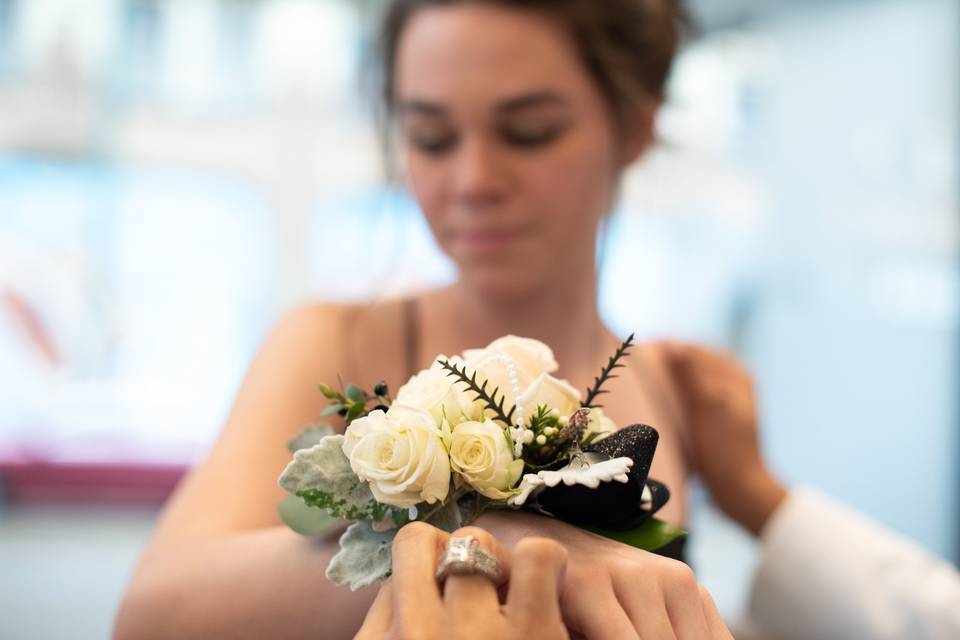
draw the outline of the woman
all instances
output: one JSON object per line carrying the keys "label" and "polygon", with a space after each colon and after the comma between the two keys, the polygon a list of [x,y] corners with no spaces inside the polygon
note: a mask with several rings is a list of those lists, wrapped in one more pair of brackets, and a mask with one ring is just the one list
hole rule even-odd
{"label": "woman", "polygon": [[[398,125],[401,153],[410,185],[439,244],[460,270],[454,285],[410,299],[355,307],[311,306],[294,311],[279,324],[254,361],[223,432],[208,458],[186,479],[168,505],[132,583],[118,621],[118,636],[285,637],[321,633],[324,638],[350,637],[358,628],[377,590],[354,593],[330,585],[322,575],[337,543],[307,541],[281,527],[274,507],[282,497],[275,480],[289,458],[283,443],[319,412],[318,382],[343,378],[369,387],[383,377],[395,388],[439,353],[458,353],[506,334],[529,336],[550,344],[563,368],[558,374],[583,389],[619,342],[600,320],[596,303],[595,239],[602,219],[611,208],[622,172],[648,148],[653,137],[653,120],[678,40],[676,7],[665,0],[397,0],[387,12],[384,35],[385,106]],[[680,562],[629,549],[562,523],[527,515],[487,515],[477,523],[494,532],[507,548],[529,534],[558,539],[570,553],[560,605],[566,625],[589,638],[709,637],[704,598],[690,570]],[[605,411],[620,425],[642,422],[657,426],[662,439],[651,473],[675,491],[661,517],[683,525],[686,462],[675,399],[665,369],[652,350],[637,347],[627,372],[611,384]]]}

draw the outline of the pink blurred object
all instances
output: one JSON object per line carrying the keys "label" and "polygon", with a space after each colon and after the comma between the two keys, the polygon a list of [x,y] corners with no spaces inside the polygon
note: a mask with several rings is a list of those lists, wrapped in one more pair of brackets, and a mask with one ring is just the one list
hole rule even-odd
{"label": "pink blurred object", "polygon": [[16,505],[37,504],[161,506],[187,471],[188,466],[174,464],[49,462],[34,460],[0,459],[0,500]]}
{"label": "pink blurred object", "polygon": [[29,343],[53,369],[62,365],[63,359],[52,337],[47,330],[38,313],[32,308],[24,297],[11,288],[5,287],[0,294],[0,301],[12,317],[15,323],[21,327],[27,335]]}

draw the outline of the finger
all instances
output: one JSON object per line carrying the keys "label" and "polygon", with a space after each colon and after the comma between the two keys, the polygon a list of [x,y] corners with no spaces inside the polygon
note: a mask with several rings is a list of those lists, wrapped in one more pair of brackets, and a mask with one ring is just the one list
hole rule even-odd
{"label": "finger", "polygon": [[532,629],[563,624],[560,608],[560,591],[565,575],[568,552],[559,542],[545,538],[525,538],[517,543],[511,556],[511,575],[506,609],[507,617],[514,621],[523,629]]}
{"label": "finger", "polygon": [[667,613],[665,598],[658,582],[643,575],[633,575],[629,581],[621,579],[615,583],[614,590],[620,603],[640,637],[646,640],[676,640],[676,636],[673,630],[673,625]]}
{"label": "finger", "polygon": [[727,626],[721,616],[713,598],[707,589],[701,585],[700,588],[701,600],[706,618],[711,640],[733,640],[733,637]]}
{"label": "finger", "polygon": [[397,616],[405,619],[416,614],[416,609],[436,617],[442,613],[442,601],[439,587],[436,580],[435,572],[438,560],[449,534],[422,522],[412,522],[399,529],[393,543],[392,558],[394,589],[394,609]]}
{"label": "finger", "polygon": [[674,632],[678,640],[702,640],[710,637],[700,595],[699,585],[692,571],[688,566],[678,562],[673,562],[671,570],[664,572],[661,584],[665,597],[667,613],[673,626]]}
{"label": "finger", "polygon": [[561,606],[566,624],[573,630],[592,640],[640,640],[632,623],[616,598],[612,585],[608,581],[592,586],[591,590],[577,589],[580,580],[571,581],[568,577],[561,599]]}
{"label": "finger", "polygon": [[497,589],[498,584],[508,579],[509,560],[494,536],[484,529],[470,526],[462,528],[451,534],[450,539],[456,539],[471,536],[477,540],[481,549],[491,554],[496,558],[501,572],[500,581],[496,584],[484,575],[451,575],[446,578],[443,590],[443,602],[452,618],[459,621],[488,619],[492,616],[500,618],[499,598]]}
{"label": "finger", "polygon": [[359,631],[353,640],[382,640],[388,634],[393,618],[393,580],[391,579],[383,584],[374,602],[369,610]]}

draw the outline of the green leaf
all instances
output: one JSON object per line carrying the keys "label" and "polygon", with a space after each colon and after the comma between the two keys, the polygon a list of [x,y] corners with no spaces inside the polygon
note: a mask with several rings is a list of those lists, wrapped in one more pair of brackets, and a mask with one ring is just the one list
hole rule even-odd
{"label": "green leaf", "polygon": [[331,404],[322,411],[320,415],[324,417],[332,415],[337,413],[343,409],[345,405],[339,404]]}
{"label": "green leaf", "polygon": [[283,522],[294,531],[305,536],[318,536],[336,523],[337,519],[331,516],[323,510],[308,506],[302,498],[290,495],[278,504],[278,512]]}
{"label": "green leaf", "polygon": [[663,547],[680,537],[685,536],[687,532],[661,520],[652,518],[634,530],[617,531],[579,524],[581,528],[606,538],[614,540],[633,547],[648,551],[654,551]]}
{"label": "green leaf", "polygon": [[328,399],[335,400],[340,398],[340,394],[328,386],[324,384],[320,384],[319,387],[320,392]]}
{"label": "green leaf", "polygon": [[393,508],[391,511],[391,516],[395,525],[398,527],[401,527],[406,524],[410,522],[409,513],[409,509],[400,509]]}
{"label": "green leaf", "polygon": [[326,424],[310,425],[295,437],[288,441],[287,448],[293,453],[299,450],[311,448],[320,442],[326,436],[335,434],[333,428]]}
{"label": "green leaf", "polygon": [[349,585],[353,591],[370,585],[379,580],[383,580],[390,576],[392,556],[391,551],[392,542],[397,530],[393,529],[385,532],[374,531],[370,522],[366,520],[351,524],[340,538],[340,550],[331,560],[326,571],[326,576],[337,585]]}
{"label": "green leaf", "polygon": [[356,385],[352,384],[348,384],[346,388],[346,397],[350,400],[355,403],[365,404],[366,400],[366,396],[362,389]]}
{"label": "green leaf", "polygon": [[347,414],[346,419],[347,423],[351,422],[357,418],[365,412],[365,406],[362,404],[353,404]]}

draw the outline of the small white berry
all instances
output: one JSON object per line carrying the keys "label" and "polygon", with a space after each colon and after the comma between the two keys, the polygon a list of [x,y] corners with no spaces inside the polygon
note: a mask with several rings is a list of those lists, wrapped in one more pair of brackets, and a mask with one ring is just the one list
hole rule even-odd
{"label": "small white berry", "polygon": [[548,437],[553,435],[556,431],[557,430],[553,427],[547,427],[543,429],[543,433]]}
{"label": "small white berry", "polygon": [[542,445],[546,444],[547,440],[546,436],[542,435],[537,436],[536,440],[537,444]]}
{"label": "small white berry", "polygon": [[532,430],[526,429],[523,434],[522,439],[523,444],[529,444],[533,442],[534,438],[534,434]]}

